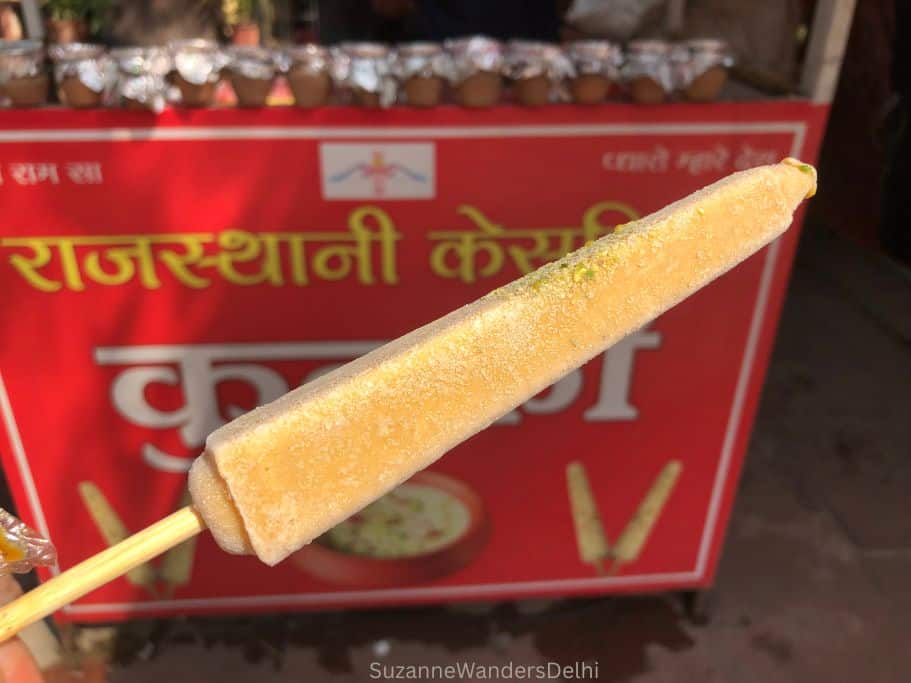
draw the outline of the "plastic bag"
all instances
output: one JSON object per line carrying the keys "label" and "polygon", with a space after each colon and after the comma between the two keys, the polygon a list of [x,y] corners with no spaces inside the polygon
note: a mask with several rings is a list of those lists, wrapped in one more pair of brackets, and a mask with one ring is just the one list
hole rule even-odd
{"label": "plastic bag", "polygon": [[38,566],[46,566],[54,564],[57,558],[56,550],[52,543],[5,510],[0,507],[0,576],[12,573],[25,573]]}

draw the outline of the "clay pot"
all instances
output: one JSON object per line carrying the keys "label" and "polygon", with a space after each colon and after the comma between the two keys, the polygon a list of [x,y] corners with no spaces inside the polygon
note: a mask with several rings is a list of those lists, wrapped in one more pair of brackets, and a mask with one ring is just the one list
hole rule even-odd
{"label": "clay pot", "polygon": [[676,64],[679,68],[679,60],[685,56],[683,51],[665,40],[634,40],[627,45],[626,58],[623,71],[633,101],[643,104],[658,104],[666,100],[675,86],[673,76]]}
{"label": "clay pot", "polygon": [[101,106],[102,102],[102,93],[93,90],[87,86],[76,76],[66,76],[60,83],[58,87],[58,96],[62,103],[73,108],[95,108]]}
{"label": "clay pot", "polygon": [[261,35],[259,25],[253,22],[245,22],[234,27],[231,39],[232,45],[245,46],[258,46],[261,41]]}
{"label": "clay pot", "polygon": [[126,110],[133,111],[152,111],[151,105],[140,101],[129,98],[125,96],[121,98],[121,107]]}
{"label": "clay pot", "polygon": [[33,40],[24,40],[20,41],[0,41],[0,80],[4,81],[2,90],[14,107],[30,107],[43,105],[47,102],[50,79],[44,68],[45,52],[41,43]]}
{"label": "clay pot", "polygon": [[578,104],[597,104],[603,102],[610,93],[613,80],[617,74],[622,60],[620,49],[607,40],[576,40],[565,46],[565,54],[573,66],[569,83],[569,88],[573,101]]}
{"label": "clay pot", "polygon": [[14,107],[35,107],[47,104],[49,91],[49,79],[46,73],[40,75],[10,79],[4,85],[4,92]]}
{"label": "clay pot", "polygon": [[261,107],[266,106],[268,97],[272,89],[274,82],[274,78],[268,79],[260,79],[247,77],[232,71],[230,75],[230,80],[237,99],[238,106],[243,107]]}
{"label": "clay pot", "polygon": [[405,81],[403,88],[406,103],[411,106],[415,107],[424,108],[434,107],[441,102],[443,93],[443,79],[436,77],[414,76]]}
{"label": "clay pot", "polygon": [[330,53],[325,47],[311,43],[287,47],[279,53],[280,59],[287,67],[286,79],[294,97],[295,103],[298,107],[310,108],[325,105],[328,101],[333,88],[331,69],[332,63]]}
{"label": "clay pot", "polygon": [[102,46],[82,43],[53,44],[48,50],[49,56],[54,63],[54,70],[58,99],[67,106],[75,108],[93,108],[102,106],[104,98],[104,86],[113,66],[105,56],[105,51]]}
{"label": "clay pot", "polygon": [[665,101],[667,97],[667,93],[662,85],[653,79],[647,76],[640,76],[633,79],[630,83],[630,90],[632,98],[635,102],[642,104],[659,104]]}
{"label": "clay pot", "polygon": [[505,74],[511,80],[513,95],[518,103],[526,106],[537,107],[548,104],[555,93],[554,87],[572,73],[572,65],[559,47],[553,44],[523,40],[513,40],[508,44],[505,56]]}
{"label": "clay pot", "polygon": [[589,105],[604,102],[611,88],[611,82],[607,77],[597,74],[585,74],[576,77],[570,81],[570,90],[573,101],[578,104]]}
{"label": "clay pot", "polygon": [[64,44],[84,41],[88,35],[88,29],[85,23],[77,19],[54,19],[52,18],[47,20],[48,43]]}
{"label": "clay pot", "polygon": [[503,87],[502,74],[504,66],[504,48],[501,42],[481,36],[472,36],[445,41],[444,47],[450,58],[454,73],[450,75],[456,101],[463,106],[471,108],[491,107],[499,103]]}
{"label": "clay pot", "polygon": [[181,93],[181,101],[184,106],[189,107],[208,107],[214,105],[218,81],[210,82],[208,81],[201,84],[192,83],[183,78],[179,73],[174,73],[172,80]]}
{"label": "clay pot", "polygon": [[682,46],[687,52],[687,66],[693,76],[689,83],[682,88],[684,96],[689,100],[700,102],[709,102],[717,99],[727,79],[727,68],[733,64],[733,57],[726,42],[715,38],[700,38],[686,41]]}
{"label": "clay pot", "polygon": [[173,59],[168,50],[161,47],[126,46],[112,49],[109,54],[117,67],[116,99],[124,109],[135,110],[160,111],[166,103],[167,79],[173,68]]}
{"label": "clay pot", "polygon": [[399,92],[404,103],[412,107],[425,108],[434,107],[442,101],[444,89],[444,79],[453,75],[452,58],[439,44],[428,42],[415,42],[399,45],[392,58],[392,71],[399,84]]}
{"label": "clay pot", "polygon": [[685,90],[685,95],[688,100],[699,102],[709,102],[717,99],[727,79],[727,71],[724,66],[718,65],[711,68],[695,78]]}
{"label": "clay pot", "polygon": [[287,75],[287,80],[297,106],[309,108],[325,105],[328,101],[332,86],[331,78],[327,72],[314,72],[301,68],[292,68]]}
{"label": "clay pot", "polygon": [[352,89],[352,96],[355,104],[362,107],[371,109],[380,107],[380,94],[376,92],[368,91],[362,88],[356,87]]}
{"label": "clay pot", "polygon": [[346,93],[350,93],[350,101],[356,106],[367,108],[374,108],[387,106],[395,100],[397,85],[393,75],[392,54],[390,48],[384,44],[369,42],[346,42],[340,44],[332,70],[339,85]]}
{"label": "clay pot", "polygon": [[547,76],[542,74],[534,77],[519,79],[513,82],[513,91],[517,101],[522,105],[534,107],[542,106],[548,104],[552,87],[552,80]]}
{"label": "clay pot", "polygon": [[227,62],[227,56],[214,41],[200,38],[175,40],[167,44],[172,62],[172,68],[167,79],[181,92],[181,104],[186,107],[197,108],[214,106],[222,70]]}
{"label": "clay pot", "polygon": [[455,90],[457,102],[465,107],[476,108],[492,107],[499,103],[502,91],[502,79],[500,75],[494,72],[480,71],[469,76],[456,86]]}

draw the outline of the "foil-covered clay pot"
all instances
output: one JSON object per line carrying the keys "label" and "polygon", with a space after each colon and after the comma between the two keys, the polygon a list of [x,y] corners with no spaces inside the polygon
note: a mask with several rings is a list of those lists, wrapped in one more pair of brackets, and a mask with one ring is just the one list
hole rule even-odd
{"label": "foil-covered clay pot", "polygon": [[682,46],[686,51],[688,58],[685,65],[681,70],[680,85],[686,98],[691,101],[706,102],[717,100],[727,79],[727,71],[735,62],[726,41],[714,39],[695,39],[684,42]]}
{"label": "foil-covered clay pot", "polygon": [[359,42],[357,43],[343,43],[333,51],[333,75],[336,83],[351,95],[354,103],[367,108],[388,107],[396,101],[397,84],[392,71],[392,54],[388,47],[377,43]]}
{"label": "foil-covered clay pot", "polygon": [[49,79],[44,66],[45,52],[42,44],[38,41],[24,40],[20,41],[0,41],[0,90],[14,107],[32,107],[45,105],[48,99]]}
{"label": "foil-covered clay pot", "polygon": [[117,66],[116,94],[123,107],[130,109],[143,109],[161,112],[167,103],[168,84],[166,78],[172,67],[171,54],[163,47],[124,47],[112,49],[110,54]]}
{"label": "foil-covered clay pot", "polygon": [[310,108],[324,105],[328,102],[332,89],[331,66],[331,57],[328,49],[317,44],[306,44],[287,47],[281,53],[281,65],[295,100],[295,104],[300,107]]}
{"label": "foil-covered clay pot", "polygon": [[596,104],[602,102],[608,97],[612,84],[619,78],[619,68],[622,62],[622,55],[619,47],[607,41],[601,40],[585,40],[569,43],[564,50],[571,69],[569,88],[573,101],[578,104]]}
{"label": "foil-covered clay pot", "polygon": [[640,40],[630,42],[627,46],[625,62],[622,71],[624,81],[629,89],[633,101],[644,104],[657,104],[665,101],[675,88],[673,48],[669,42],[658,40]]}
{"label": "foil-covered clay pot", "polygon": [[495,106],[500,100],[503,86],[504,52],[502,44],[495,40],[481,36],[476,36],[445,41],[444,46],[451,58],[451,69],[450,82],[454,90],[456,101],[463,106],[477,108]]}
{"label": "foil-covered clay pot", "polygon": [[237,99],[238,106],[245,107],[261,107],[266,105],[268,97],[272,89],[278,69],[274,52],[267,48],[256,46],[235,46],[229,49],[229,77]]}
{"label": "foil-covered clay pot", "polygon": [[53,70],[59,99],[64,105],[75,108],[92,108],[102,106],[116,76],[115,65],[103,46],[94,44],[80,43],[67,43],[51,45],[48,52],[54,64]]}
{"label": "foil-covered clay pot", "polygon": [[442,101],[445,82],[451,78],[453,72],[452,59],[439,43],[417,42],[399,45],[396,49],[393,61],[393,71],[401,86],[401,96],[405,103],[411,106],[424,108],[436,106]]}
{"label": "foil-covered clay pot", "polygon": [[541,106],[561,98],[563,80],[572,73],[569,61],[558,46],[545,43],[526,41],[511,41],[507,47],[505,58],[507,75],[512,82],[512,89],[517,101],[526,106]]}
{"label": "foil-covered clay pot", "polygon": [[190,107],[205,107],[214,105],[217,87],[220,80],[222,71],[228,62],[228,57],[216,42],[204,39],[190,39],[188,40],[172,41],[168,46],[173,66],[171,79],[181,93],[181,104]]}

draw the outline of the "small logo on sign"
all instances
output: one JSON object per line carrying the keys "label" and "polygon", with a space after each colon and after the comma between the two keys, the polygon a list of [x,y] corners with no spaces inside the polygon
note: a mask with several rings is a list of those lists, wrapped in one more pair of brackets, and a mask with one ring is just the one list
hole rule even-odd
{"label": "small logo on sign", "polygon": [[320,146],[322,193],[325,199],[431,199],[435,196],[435,152],[433,143],[367,144],[325,143]]}

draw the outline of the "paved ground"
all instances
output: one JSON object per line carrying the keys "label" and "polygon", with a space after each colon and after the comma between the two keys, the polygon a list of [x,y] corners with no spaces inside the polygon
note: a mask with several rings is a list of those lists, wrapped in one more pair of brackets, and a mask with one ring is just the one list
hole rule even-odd
{"label": "paved ground", "polygon": [[677,597],[565,601],[240,620],[231,623],[147,625],[159,647],[121,642],[121,648],[139,653],[129,665],[112,670],[112,681],[331,681],[371,680],[371,664],[445,664],[460,660],[494,663],[599,661],[599,680],[636,683],[687,681],[738,683],[908,683],[911,673],[911,504],[911,278],[867,253],[818,232],[806,240],[800,254],[719,575],[711,620],[701,625],[687,618]]}

